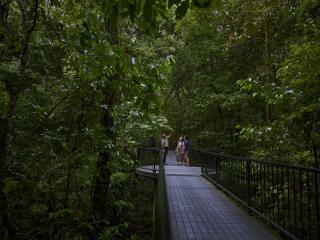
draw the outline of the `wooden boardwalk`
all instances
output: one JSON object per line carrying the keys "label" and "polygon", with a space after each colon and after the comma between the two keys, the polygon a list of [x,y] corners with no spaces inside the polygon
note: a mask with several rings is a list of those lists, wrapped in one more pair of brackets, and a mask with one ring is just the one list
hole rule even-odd
{"label": "wooden boardwalk", "polygon": [[221,240],[225,239],[258,240],[268,240],[277,239],[270,231],[253,217],[248,215],[245,210],[241,209],[220,191],[215,188],[214,185],[201,176],[201,171],[199,167],[192,167],[176,166],[175,154],[171,151],[168,155],[167,160],[168,165],[165,166],[166,182],[172,238],[174,240]]}

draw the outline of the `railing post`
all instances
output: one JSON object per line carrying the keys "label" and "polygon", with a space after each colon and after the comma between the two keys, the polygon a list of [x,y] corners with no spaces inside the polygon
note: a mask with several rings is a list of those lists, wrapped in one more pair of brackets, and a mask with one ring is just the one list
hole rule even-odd
{"label": "railing post", "polygon": [[137,148],[137,160],[140,160],[141,155],[140,157],[141,154],[140,151],[140,148]]}
{"label": "railing post", "polygon": [[204,161],[202,159],[202,155],[200,151],[198,149],[197,154],[197,156],[198,160],[197,158],[198,161],[201,165],[201,175],[204,176],[205,168],[204,170],[204,165],[202,161]]}
{"label": "railing post", "polygon": [[199,152],[202,154],[200,155],[204,162],[204,166],[205,164],[204,168],[204,172],[207,177],[208,175],[208,156],[202,152]]}
{"label": "railing post", "polygon": [[220,161],[219,157],[216,156],[215,159],[216,175],[215,173],[216,178],[216,182],[219,183],[219,178],[220,180],[219,173],[219,165]]}
{"label": "railing post", "polygon": [[247,202],[248,212],[250,215],[251,199],[251,162],[252,161],[248,160],[246,162],[246,177],[247,193]]}
{"label": "railing post", "polygon": [[154,155],[153,166],[153,173],[155,176],[156,172],[156,161],[159,156],[160,155],[156,152],[154,152],[155,157]]}
{"label": "railing post", "polygon": [[167,199],[166,182],[165,176],[165,172],[163,158],[163,152],[162,155],[160,150],[159,169],[159,171],[157,179],[157,190],[155,202],[156,200],[156,202],[154,230],[152,239],[155,240],[171,240],[170,220],[169,215],[169,211]]}

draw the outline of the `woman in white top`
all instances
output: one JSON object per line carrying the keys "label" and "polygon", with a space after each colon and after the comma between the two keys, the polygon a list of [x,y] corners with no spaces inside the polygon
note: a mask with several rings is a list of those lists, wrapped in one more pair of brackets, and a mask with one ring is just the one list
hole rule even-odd
{"label": "woman in white top", "polygon": [[176,151],[176,157],[177,165],[182,165],[183,161],[182,163],[182,158],[183,142],[183,137],[180,137],[177,144]]}

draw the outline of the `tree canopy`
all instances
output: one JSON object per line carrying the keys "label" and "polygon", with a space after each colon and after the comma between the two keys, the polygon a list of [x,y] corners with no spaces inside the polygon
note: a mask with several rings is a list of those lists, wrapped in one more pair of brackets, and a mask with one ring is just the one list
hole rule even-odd
{"label": "tree canopy", "polygon": [[172,146],[182,134],[189,134],[193,148],[206,148],[221,152],[319,168],[320,116],[320,5],[318,0],[279,1],[263,0],[183,0],[179,1],[135,0],[90,1],[54,0],[0,0],[0,236],[7,239],[143,239],[134,227],[139,203],[133,199],[132,187],[139,183],[133,172],[136,163],[135,147],[158,144],[160,133],[174,131]]}

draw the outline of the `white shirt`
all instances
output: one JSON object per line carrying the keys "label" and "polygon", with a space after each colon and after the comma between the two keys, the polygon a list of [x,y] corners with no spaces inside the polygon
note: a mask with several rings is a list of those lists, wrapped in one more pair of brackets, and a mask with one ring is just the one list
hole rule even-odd
{"label": "white shirt", "polygon": [[169,147],[168,138],[169,137],[164,137],[166,138],[162,138],[161,141],[161,146],[164,147]]}

